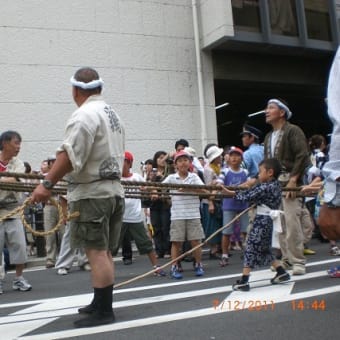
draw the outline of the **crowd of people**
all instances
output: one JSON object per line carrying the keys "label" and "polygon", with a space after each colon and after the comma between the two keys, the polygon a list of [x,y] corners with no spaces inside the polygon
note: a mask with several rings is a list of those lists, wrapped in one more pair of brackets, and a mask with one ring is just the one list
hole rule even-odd
{"label": "crowd of people", "polygon": [[[31,195],[31,204],[44,204],[44,223],[46,231],[56,224],[56,209],[50,202],[54,185],[62,179],[68,183],[68,195],[57,197],[66,212],[66,204],[70,213],[79,211],[79,217],[66,222],[63,230],[46,238],[46,268],[56,267],[59,275],[66,275],[71,268],[76,251],[80,267],[91,272],[93,298],[90,304],[77,310],[85,316],[74,323],[75,327],[88,327],[111,323],[115,318],[112,307],[112,297],[115,275],[113,257],[121,247],[124,264],[132,264],[131,240],[135,240],[139,253],[148,255],[155,276],[167,276],[166,272],[159,267],[159,258],[171,260],[170,278],[177,279],[183,278],[182,254],[192,247],[192,255],[184,258],[193,262],[193,274],[200,277],[205,274],[200,243],[206,239],[210,258],[223,268],[231,262],[231,250],[242,250],[243,273],[232,289],[246,291],[250,289],[249,278],[251,271],[258,266],[271,265],[276,274],[270,282],[276,284],[290,280],[290,275],[304,275],[306,271],[306,255],[314,253],[307,245],[317,227],[312,211],[318,204],[316,199],[307,201],[299,194],[301,186],[306,194],[323,180],[322,169],[327,161],[326,141],[322,136],[312,136],[308,142],[301,128],[289,122],[292,113],[285,100],[270,98],[265,109],[265,119],[272,129],[265,137],[255,126],[245,123],[240,135],[243,147],[227,146],[223,148],[213,143],[206,145],[202,155],[198,155],[185,138],[177,140],[172,151],[159,150],[143,164],[140,175],[132,171],[135,156],[125,148],[125,128],[120,118],[101,96],[103,81],[93,68],[80,68],[71,79],[73,100],[78,107],[67,122],[65,136],[55,156],[48,158],[42,165],[43,178]],[[23,275],[24,264],[27,260],[25,235],[19,219],[15,216],[0,222],[0,252],[7,245],[11,261],[17,268],[12,288],[26,292],[32,288]],[[21,137],[16,131],[3,132],[0,138],[0,171],[24,172],[24,164],[16,157],[20,151]],[[11,191],[0,191],[0,213],[8,211],[20,204],[20,198]],[[138,190],[139,198],[133,197],[134,189],[124,190],[121,180],[160,183],[169,187],[154,186],[150,188],[141,184]],[[340,255],[335,239],[331,239],[330,255]],[[1,177],[0,182],[19,180],[15,178]],[[215,232],[224,225],[222,233]],[[62,240],[58,254],[58,240]],[[213,185],[213,190],[206,188]]]}

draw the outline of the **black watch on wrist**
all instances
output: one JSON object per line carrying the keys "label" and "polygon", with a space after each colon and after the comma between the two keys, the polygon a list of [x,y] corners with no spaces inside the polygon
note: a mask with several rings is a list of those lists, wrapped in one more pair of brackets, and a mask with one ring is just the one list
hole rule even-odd
{"label": "black watch on wrist", "polygon": [[48,190],[51,190],[52,189],[54,185],[50,180],[45,179],[42,181],[42,185]]}

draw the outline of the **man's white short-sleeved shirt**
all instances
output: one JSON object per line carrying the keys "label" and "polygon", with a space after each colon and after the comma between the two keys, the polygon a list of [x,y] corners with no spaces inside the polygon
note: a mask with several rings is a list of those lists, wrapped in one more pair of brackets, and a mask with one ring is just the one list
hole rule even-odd
{"label": "man's white short-sleeved shirt", "polygon": [[125,147],[125,130],[119,117],[115,112],[103,99],[101,95],[93,95],[88,98],[71,116],[67,122],[64,141],[57,151],[58,152],[66,151],[74,170],[66,176],[66,180],[69,181],[67,201],[76,201],[81,199],[94,198],[105,198],[115,196],[124,197],[123,189],[120,183]]}

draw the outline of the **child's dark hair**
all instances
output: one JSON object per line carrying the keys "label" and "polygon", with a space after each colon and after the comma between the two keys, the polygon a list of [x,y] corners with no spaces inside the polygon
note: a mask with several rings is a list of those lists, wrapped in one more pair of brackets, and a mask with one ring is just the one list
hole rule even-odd
{"label": "child's dark hair", "polygon": [[29,173],[28,174],[32,172],[31,165],[27,162],[25,160],[24,164],[25,168],[25,173]]}
{"label": "child's dark hair", "polygon": [[323,142],[326,148],[327,143],[325,137],[322,135],[317,134],[310,137],[309,142],[309,146],[312,151],[321,147],[321,146]]}
{"label": "child's dark hair", "polygon": [[259,166],[262,166],[267,170],[273,169],[273,177],[277,180],[281,172],[282,168],[280,163],[277,159],[273,158],[268,158],[270,159],[266,159],[260,162]]}
{"label": "child's dark hair", "polygon": [[158,167],[157,160],[160,156],[164,155],[164,156],[168,154],[166,152],[161,150],[162,151],[158,151],[154,154],[153,161],[153,168],[157,168]]}

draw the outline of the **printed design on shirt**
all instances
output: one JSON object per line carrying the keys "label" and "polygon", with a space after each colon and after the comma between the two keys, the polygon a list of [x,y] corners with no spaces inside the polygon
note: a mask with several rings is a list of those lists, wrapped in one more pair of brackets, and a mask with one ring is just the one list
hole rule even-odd
{"label": "printed design on shirt", "polygon": [[121,178],[121,172],[119,164],[116,159],[114,157],[105,160],[100,164],[99,169],[99,174],[100,178],[105,179],[116,180]]}
{"label": "printed design on shirt", "polygon": [[[0,208],[5,208],[12,204],[17,203],[18,201],[17,197],[18,193],[8,191],[4,190],[1,190],[0,193]],[[5,164],[0,161],[0,172],[12,171],[11,167],[9,170],[8,165],[9,164]]]}
{"label": "printed design on shirt", "polygon": [[107,115],[110,123],[111,129],[113,132],[118,131],[119,133],[123,132],[121,130],[121,125],[118,117],[114,111],[110,106],[105,106],[104,109],[104,111]]}
{"label": "printed design on shirt", "polygon": [[69,182],[67,187],[67,191],[70,193],[74,191],[76,188],[78,184]]}

